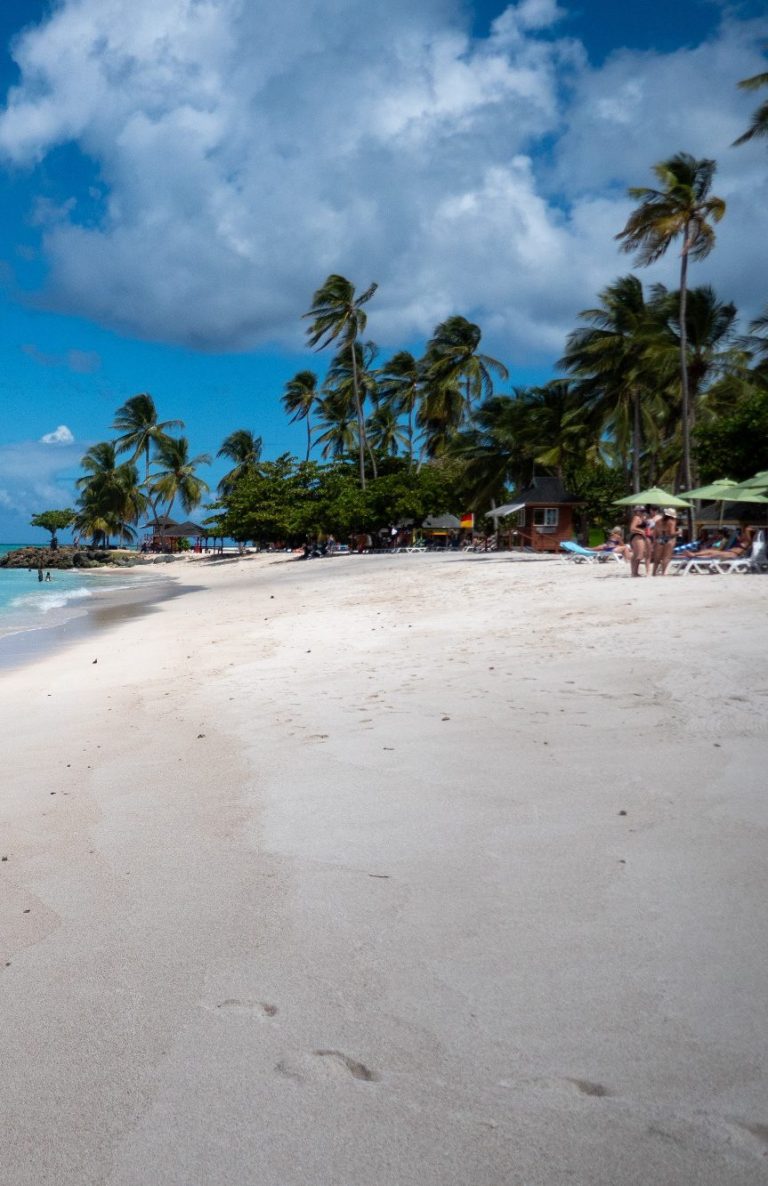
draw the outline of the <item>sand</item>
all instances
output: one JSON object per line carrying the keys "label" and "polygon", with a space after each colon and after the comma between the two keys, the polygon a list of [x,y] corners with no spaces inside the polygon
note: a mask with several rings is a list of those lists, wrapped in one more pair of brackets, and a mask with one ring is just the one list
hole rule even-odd
{"label": "sand", "polygon": [[279,558],[173,565],[175,580],[198,589],[72,643],[0,678],[4,773],[0,821],[0,1097],[4,1186],[757,1186],[768,1178],[766,835],[766,577],[733,575],[631,581],[622,569],[511,562],[507,556],[337,557],[303,563]]}

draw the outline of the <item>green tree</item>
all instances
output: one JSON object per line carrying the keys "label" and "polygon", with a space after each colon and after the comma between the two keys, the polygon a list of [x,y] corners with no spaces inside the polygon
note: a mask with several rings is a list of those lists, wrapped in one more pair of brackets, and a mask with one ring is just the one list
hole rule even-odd
{"label": "green tree", "polygon": [[575,330],[568,336],[565,354],[558,364],[579,380],[580,395],[615,441],[619,454],[631,457],[632,489],[639,492],[641,485],[641,461],[644,440],[653,436],[655,430],[654,415],[658,382],[648,354],[649,341],[654,339],[659,322],[652,318],[646,305],[642,284],[636,276],[630,274],[619,278],[599,294],[600,306],[582,311],[578,317],[589,325]]}
{"label": "green tree", "polygon": [[80,492],[76,522],[78,531],[95,539],[101,536],[107,544],[112,533],[125,541],[134,537],[133,527],[146,509],[149,499],[141,485],[136,465],[132,462],[118,463],[115,443],[111,442],[100,442],[89,449],[82,459],[81,464],[85,472],[75,483]]}
{"label": "green tree", "polygon": [[365,330],[367,323],[367,315],[363,307],[372,298],[378,286],[374,282],[358,297],[351,282],[339,274],[331,274],[313,296],[312,307],[304,316],[313,319],[307,331],[309,343],[312,348],[321,349],[333,341],[340,341],[340,351],[348,351],[358,431],[359,468],[361,487],[365,489],[365,421],[358,377],[356,343]]}
{"label": "green tree", "polygon": [[[733,146],[739,146],[755,138],[768,136],[768,99],[762,102],[753,114],[750,126],[739,138],[733,142]],[[764,72],[738,82],[739,88],[749,91],[757,90],[768,85],[768,72]]]}
{"label": "green tree", "polygon": [[151,484],[151,493],[156,497],[165,501],[167,505],[166,514],[168,516],[175,500],[178,499],[185,513],[189,514],[200,502],[209,489],[208,484],[195,473],[199,465],[210,464],[210,455],[204,453],[190,459],[188,438],[159,438],[155,443],[155,460],[160,468],[153,478]]}
{"label": "green tree", "polygon": [[461,316],[455,315],[448,318],[436,327],[433,336],[427,344],[424,361],[425,382],[428,389],[459,388],[464,395],[464,413],[471,422],[474,403],[481,398],[489,398],[493,393],[493,373],[506,380],[508,376],[507,368],[499,361],[479,351],[482,335],[480,327]]}
{"label": "green tree", "polygon": [[617,237],[623,251],[636,253],[637,262],[645,267],[661,258],[675,239],[682,238],[679,298],[679,319],[680,331],[679,356],[683,453],[683,479],[688,489],[692,486],[690,427],[690,410],[686,329],[687,276],[689,260],[700,260],[709,254],[715,243],[715,233],[711,223],[722,220],[726,209],[724,200],[709,194],[716,169],[716,161],[696,158],[686,153],[679,153],[653,167],[661,188],[636,187],[629,190],[630,196],[640,202]]}
{"label": "green tree", "polygon": [[392,406],[396,413],[407,417],[407,448],[409,463],[409,468],[413,468],[415,416],[422,393],[423,376],[421,364],[407,351],[400,351],[381,367],[378,373],[379,390],[382,399]]}
{"label": "green tree", "polygon": [[57,533],[68,528],[74,522],[75,512],[71,507],[66,509],[51,509],[34,515],[30,522],[31,526],[41,528],[50,533],[50,546],[53,551],[58,547]]}
{"label": "green tree", "polygon": [[312,443],[311,413],[319,398],[318,377],[313,371],[304,370],[299,372],[290,380],[286,384],[282,402],[284,410],[289,414],[292,423],[298,420],[305,420],[307,431],[307,445],[306,460],[309,462]]}
{"label": "green tree", "polygon": [[115,442],[118,453],[133,450],[131,460],[135,462],[143,452],[145,459],[145,482],[149,483],[150,472],[150,451],[153,444],[157,445],[169,439],[167,428],[184,428],[184,423],[180,420],[168,420],[160,423],[153,397],[148,393],[140,393],[130,398],[116,413],[112,427],[120,433]]}
{"label": "green tree", "polygon": [[358,426],[355,410],[347,395],[342,392],[331,391],[319,400],[317,406],[319,420],[316,438],[316,443],[321,446],[321,456],[325,459],[329,458],[338,459],[357,452],[359,443]]}
{"label": "green tree", "polygon": [[218,485],[219,494],[226,493],[239,480],[254,469],[261,456],[263,442],[261,437],[246,429],[237,429],[224,440],[217,454],[218,457],[225,457],[235,462],[234,467],[221,480]]}
{"label": "green tree", "polygon": [[739,401],[722,414],[712,416],[695,428],[694,439],[702,478],[705,482],[726,475],[738,481],[745,480],[757,472],[768,469],[768,382],[756,376],[753,387],[746,389]]}

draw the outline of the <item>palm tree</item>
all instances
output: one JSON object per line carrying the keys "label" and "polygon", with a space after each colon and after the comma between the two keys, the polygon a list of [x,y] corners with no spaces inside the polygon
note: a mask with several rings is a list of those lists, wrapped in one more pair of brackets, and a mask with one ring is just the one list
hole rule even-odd
{"label": "palm tree", "polygon": [[407,414],[407,447],[410,470],[413,466],[415,413],[422,393],[423,374],[421,365],[409,351],[399,351],[378,372],[379,391],[384,401],[395,409],[398,415]]}
{"label": "palm tree", "polygon": [[381,401],[367,420],[366,429],[367,438],[372,448],[382,454],[390,456],[397,456],[401,447],[409,445],[409,438],[400,424],[397,407],[391,401]]}
{"label": "palm tree", "polygon": [[565,353],[558,365],[580,380],[579,389],[583,398],[610,431],[622,456],[631,455],[632,487],[636,493],[641,487],[640,468],[643,440],[654,433],[653,406],[654,376],[651,372],[647,346],[655,327],[645,300],[642,283],[636,276],[630,274],[616,280],[599,294],[600,306],[580,312],[579,318],[588,323],[588,327],[576,329],[568,336]]}
{"label": "palm tree", "polygon": [[[739,146],[755,138],[768,136],[768,100],[765,100],[756,110],[753,114],[751,123],[747,131],[733,142],[733,146]],[[764,72],[738,82],[738,86],[742,89],[752,91],[768,85],[768,72]]]}
{"label": "palm tree", "polygon": [[692,487],[690,427],[690,411],[686,330],[687,271],[689,259],[698,260],[707,256],[714,246],[715,234],[709,220],[717,222],[725,215],[725,201],[709,194],[716,167],[714,160],[698,159],[686,153],[679,153],[653,167],[662,189],[639,187],[629,189],[630,196],[640,200],[640,205],[630,216],[623,230],[615,237],[622,242],[622,251],[637,253],[637,262],[645,266],[661,258],[675,239],[682,236],[679,300],[680,347],[679,354],[683,448],[683,480],[687,489]]}
{"label": "palm tree", "polygon": [[91,447],[83,458],[81,464],[86,472],[75,483],[81,492],[76,523],[79,530],[95,538],[102,535],[108,543],[110,535],[116,533],[122,539],[133,538],[132,526],[146,509],[149,500],[141,487],[137,469],[133,462],[117,463],[115,445],[111,442],[101,442]]}
{"label": "palm tree", "polygon": [[353,389],[358,427],[358,448],[361,486],[365,489],[365,422],[358,380],[356,352],[354,346],[366,327],[367,317],[363,307],[373,296],[378,286],[375,282],[357,298],[351,281],[337,274],[331,274],[314,294],[311,310],[303,316],[314,318],[307,332],[310,347],[320,349],[338,339],[341,343],[340,352],[346,349],[349,353]]}
{"label": "palm tree", "polygon": [[422,450],[427,457],[434,458],[445,452],[454,436],[459,431],[466,408],[465,397],[457,384],[430,384],[424,390],[421,403],[417,413],[417,424],[421,431]]}
{"label": "palm tree", "polygon": [[357,450],[359,441],[357,420],[354,407],[347,397],[335,391],[331,391],[318,401],[317,407],[320,420],[316,443],[322,446],[321,454],[324,459],[331,457],[335,459],[352,453]]}
{"label": "palm tree", "polygon": [[135,462],[143,452],[145,457],[145,482],[149,483],[150,449],[152,445],[168,439],[167,428],[184,428],[184,422],[176,419],[159,422],[157,410],[152,396],[147,393],[140,393],[131,398],[116,412],[112,427],[122,434],[115,441],[118,453],[133,450],[131,461]]}
{"label": "palm tree", "polygon": [[151,485],[151,493],[167,502],[166,516],[169,516],[174,501],[178,498],[185,513],[189,514],[200,502],[209,489],[207,483],[196,475],[195,471],[199,465],[210,463],[210,455],[202,454],[190,459],[188,438],[166,438],[156,440],[155,460],[161,468],[154,476]]}
{"label": "palm tree", "polygon": [[[363,407],[369,398],[375,409],[378,404],[379,395],[376,375],[372,367],[379,349],[373,342],[354,343],[350,350],[339,350],[333,358],[327,373],[323,389],[326,394],[335,393],[350,406],[356,409],[357,405],[355,397],[355,377],[360,395],[359,405]],[[364,427],[364,447],[370,459],[374,479],[378,476],[376,458],[367,437],[367,423]]]}
{"label": "palm tree", "polygon": [[463,386],[466,416],[471,420],[473,402],[481,397],[488,398],[493,394],[492,372],[504,379],[508,378],[508,371],[502,363],[478,351],[482,336],[480,328],[462,316],[451,316],[436,327],[433,336],[427,344],[424,362],[425,379],[428,386],[433,388]]}
{"label": "palm tree", "polygon": [[219,495],[224,496],[230,494],[239,480],[246,475],[254,472],[255,468],[261,457],[263,443],[262,438],[245,429],[239,429],[230,434],[224,441],[217,454],[218,457],[225,457],[235,462],[235,466],[220,481],[217,488]]}
{"label": "palm tree", "polygon": [[306,460],[309,460],[312,442],[310,414],[318,398],[318,376],[310,370],[299,371],[291,380],[286,383],[282,402],[284,409],[291,417],[292,423],[298,420],[305,420],[307,428],[307,447]]}

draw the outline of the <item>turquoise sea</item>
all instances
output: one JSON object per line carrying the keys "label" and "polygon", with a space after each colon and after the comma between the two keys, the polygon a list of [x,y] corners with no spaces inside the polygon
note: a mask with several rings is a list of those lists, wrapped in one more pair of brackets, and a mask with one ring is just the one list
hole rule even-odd
{"label": "turquoise sea", "polygon": [[[129,588],[131,578],[124,573],[116,572],[70,570],[66,571],[51,570],[51,582],[39,582],[37,571],[0,569],[0,637],[25,631],[47,629],[84,613],[95,594]],[[0,544],[0,554],[7,553],[22,544]]]}

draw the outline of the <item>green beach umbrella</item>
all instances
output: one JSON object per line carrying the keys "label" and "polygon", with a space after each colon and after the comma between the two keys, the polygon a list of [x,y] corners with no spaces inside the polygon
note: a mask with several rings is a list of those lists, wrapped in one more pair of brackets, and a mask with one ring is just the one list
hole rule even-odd
{"label": "green beach umbrella", "polygon": [[654,487],[633,494],[622,499],[614,500],[613,505],[624,506],[645,505],[662,507],[666,506],[688,510],[690,503],[658,487]]}
{"label": "green beach umbrella", "polygon": [[730,497],[730,491],[739,486],[736,481],[728,479],[719,479],[709,485],[687,491],[681,492],[682,496],[688,499],[697,499],[715,501],[728,501]]}

